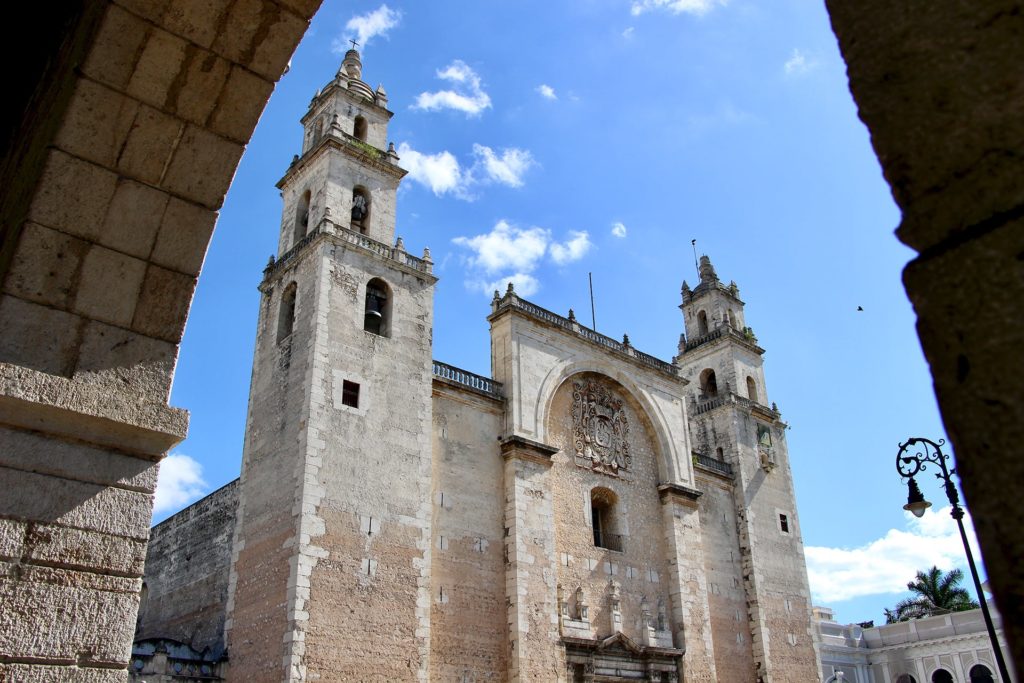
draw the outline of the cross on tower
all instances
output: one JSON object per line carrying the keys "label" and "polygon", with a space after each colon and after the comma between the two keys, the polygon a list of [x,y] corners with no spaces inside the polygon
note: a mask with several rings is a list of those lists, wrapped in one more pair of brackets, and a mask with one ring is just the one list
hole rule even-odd
{"label": "cross on tower", "polygon": [[352,43],[353,49],[352,47],[353,51],[358,45],[358,44],[354,39],[350,39],[349,42]]}

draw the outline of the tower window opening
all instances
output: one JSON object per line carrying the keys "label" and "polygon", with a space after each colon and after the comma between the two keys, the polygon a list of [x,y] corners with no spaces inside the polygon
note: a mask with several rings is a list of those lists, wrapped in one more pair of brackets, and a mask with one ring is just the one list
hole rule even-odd
{"label": "tower window opening", "polygon": [[896,679],[896,683],[918,683],[915,677],[909,674],[900,674]]}
{"label": "tower window opening", "polygon": [[388,285],[382,280],[375,278],[368,283],[366,289],[364,316],[364,330],[380,336],[390,336],[390,326],[391,304]]}
{"label": "tower window opening", "polygon": [[706,312],[703,310],[699,311],[697,318],[698,320],[698,335],[703,336],[708,334],[708,321]]}
{"label": "tower window opening", "polygon": [[617,495],[607,488],[599,487],[591,490],[591,520],[594,546],[620,552],[623,550],[623,537],[620,533],[616,511],[617,503]]}
{"label": "tower window opening", "polygon": [[323,130],[323,119],[318,118],[314,124],[313,130],[312,141],[310,147],[315,146],[320,140],[322,136]]}
{"label": "tower window opening", "polygon": [[277,338],[277,343],[281,342],[292,334],[294,324],[297,286],[294,281],[287,286],[282,295],[279,311]]}
{"label": "tower window opening", "polygon": [[297,245],[305,236],[308,229],[310,208],[311,194],[310,190],[306,190],[301,196],[296,207],[296,213],[293,246]]}
{"label": "tower window opening", "polygon": [[994,683],[994,679],[991,670],[986,666],[982,664],[976,664],[969,670],[969,679],[971,683]]}
{"label": "tower window opening", "polygon": [[714,370],[710,369],[705,369],[700,376],[700,385],[701,393],[708,398],[714,398],[718,396],[718,390],[716,376]]}
{"label": "tower window opening", "polygon": [[722,447],[717,447],[716,452],[717,458],[720,462],[724,460],[724,452]]}
{"label": "tower window opening", "polygon": [[358,383],[347,380],[343,380],[342,395],[342,401],[343,405],[359,409],[359,400],[360,386]]}
{"label": "tower window opening", "polygon": [[932,683],[954,683],[954,679],[950,672],[944,669],[939,669],[932,673],[931,679]]}
{"label": "tower window opening", "polygon": [[784,533],[789,533],[789,522],[787,514],[779,513],[779,520],[780,530]]}
{"label": "tower window opening", "polygon": [[366,143],[368,126],[366,119],[362,116],[355,116],[353,134],[355,138]]}
{"label": "tower window opening", "polygon": [[353,189],[351,216],[351,226],[353,230],[357,230],[361,233],[366,234],[366,227],[369,223],[370,201],[369,193],[363,187],[357,187]]}
{"label": "tower window opening", "polygon": [[757,391],[756,384],[754,380],[751,376],[747,376],[746,381],[748,398],[753,401],[758,401]]}

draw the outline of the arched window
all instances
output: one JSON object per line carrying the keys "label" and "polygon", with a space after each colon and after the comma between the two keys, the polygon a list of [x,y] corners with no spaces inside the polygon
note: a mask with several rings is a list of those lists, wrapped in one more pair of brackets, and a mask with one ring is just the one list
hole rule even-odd
{"label": "arched window", "polygon": [[368,128],[366,119],[361,115],[355,117],[353,133],[354,137],[359,140],[365,142],[367,138],[367,130]]}
{"label": "arched window", "polygon": [[295,282],[291,282],[285,289],[282,295],[279,311],[278,327],[277,334],[277,342],[279,343],[291,335],[294,325],[297,286]]}
{"label": "arched window", "polygon": [[591,518],[594,546],[622,552],[623,548],[622,535],[619,527],[617,509],[618,500],[616,494],[609,489],[602,487],[597,487],[591,490]]}
{"label": "arched window", "polygon": [[313,135],[310,147],[315,146],[320,140],[322,136],[323,130],[323,120],[318,118],[315,122],[313,128]]}
{"label": "arched window", "polygon": [[756,402],[758,399],[756,385],[755,380],[751,376],[747,376],[746,380],[747,392],[749,399]]}
{"label": "arched window", "polygon": [[703,336],[708,334],[708,323],[706,311],[702,310],[698,314],[698,332],[699,336]]}
{"label": "arched window", "polygon": [[982,664],[977,664],[970,669],[969,674],[970,683],[994,683],[994,679],[991,670],[986,666]]}
{"label": "arched window", "polygon": [[915,677],[909,674],[900,674],[896,679],[895,683],[918,683]]}
{"label": "arched window", "polygon": [[717,459],[720,461],[724,461],[724,452],[722,447],[718,447],[716,450]]}
{"label": "arched window", "polygon": [[955,683],[954,679],[951,673],[944,669],[939,669],[932,673],[931,679],[932,683]]}
{"label": "arched window", "polygon": [[308,229],[311,194],[310,190],[306,190],[301,196],[296,207],[295,229],[294,231],[293,246],[297,244],[306,234]]}
{"label": "arched window", "polygon": [[390,337],[391,300],[389,287],[383,280],[376,278],[369,281],[366,287],[366,291],[364,315],[364,330],[380,336]]}
{"label": "arched window", "polygon": [[702,394],[709,398],[717,397],[718,393],[717,382],[714,370],[709,368],[704,370],[700,376],[700,388]]}
{"label": "arched window", "polygon": [[729,308],[728,313],[728,322],[730,326],[734,328],[738,328],[738,321],[733,310]]}
{"label": "arched window", "polygon": [[353,230],[357,230],[365,235],[366,227],[369,223],[370,205],[370,196],[365,188],[357,186],[353,190],[351,216],[351,225]]}

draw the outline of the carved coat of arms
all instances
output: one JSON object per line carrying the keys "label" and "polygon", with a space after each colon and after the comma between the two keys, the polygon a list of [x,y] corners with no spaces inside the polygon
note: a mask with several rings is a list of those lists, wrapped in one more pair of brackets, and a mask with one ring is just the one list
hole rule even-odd
{"label": "carved coat of arms", "polygon": [[575,453],[578,459],[589,461],[594,470],[617,476],[620,471],[629,469],[631,462],[628,439],[628,422],[623,406],[623,400],[615,396],[602,384],[593,380],[574,381],[572,411]]}

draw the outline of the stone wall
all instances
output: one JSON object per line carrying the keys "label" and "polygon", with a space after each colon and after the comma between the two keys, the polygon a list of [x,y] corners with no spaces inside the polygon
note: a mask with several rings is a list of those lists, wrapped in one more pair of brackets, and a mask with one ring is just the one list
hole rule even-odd
{"label": "stone wall", "polygon": [[169,638],[189,645],[198,652],[208,649],[215,656],[225,648],[223,632],[225,618],[232,543],[237,509],[239,481],[235,480],[174,515],[152,529],[146,557],[145,575],[135,639]]}
{"label": "stone wall", "polygon": [[503,401],[435,378],[433,396],[433,498],[431,594],[431,681],[504,681],[508,658],[506,629],[503,486],[503,464],[497,438],[501,431]]}

